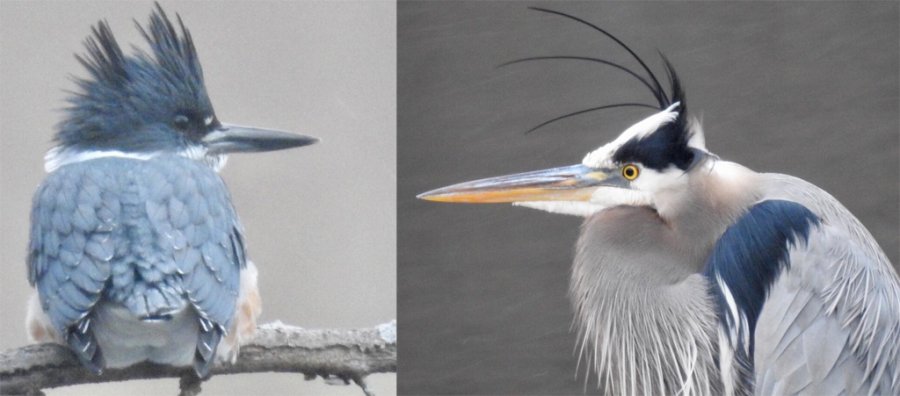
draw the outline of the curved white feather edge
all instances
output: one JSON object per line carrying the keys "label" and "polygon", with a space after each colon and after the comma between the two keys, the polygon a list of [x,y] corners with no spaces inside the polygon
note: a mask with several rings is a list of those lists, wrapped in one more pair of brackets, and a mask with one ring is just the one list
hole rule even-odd
{"label": "curved white feather edge", "polygon": [[[164,153],[162,152],[150,152],[146,153],[126,152],[115,150],[79,150],[58,146],[48,150],[44,158],[44,166],[45,172],[50,173],[66,165],[102,158],[122,158],[138,160],[149,160]],[[208,155],[206,149],[201,146],[191,146],[177,153],[178,155],[205,163],[218,173],[224,167],[227,161],[227,155],[216,155],[212,156]]]}

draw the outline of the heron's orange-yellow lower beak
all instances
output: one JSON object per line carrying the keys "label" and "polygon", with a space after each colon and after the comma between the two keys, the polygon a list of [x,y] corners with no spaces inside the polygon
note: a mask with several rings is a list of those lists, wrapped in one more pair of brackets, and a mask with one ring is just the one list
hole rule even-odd
{"label": "heron's orange-yellow lower beak", "polygon": [[439,202],[464,203],[502,203],[536,201],[588,201],[597,187],[608,178],[607,173],[582,165],[569,166],[496,177],[461,183],[423,193],[417,196],[420,199]]}

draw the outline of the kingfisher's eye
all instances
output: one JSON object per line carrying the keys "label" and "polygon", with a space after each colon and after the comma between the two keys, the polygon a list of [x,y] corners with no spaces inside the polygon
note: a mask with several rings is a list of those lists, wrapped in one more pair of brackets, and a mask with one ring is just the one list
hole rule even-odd
{"label": "kingfisher's eye", "polygon": [[175,127],[179,128],[180,129],[187,129],[190,125],[190,120],[187,116],[179,114],[175,116],[173,120]]}
{"label": "kingfisher's eye", "polygon": [[639,176],[640,172],[639,168],[633,164],[627,164],[622,169],[622,175],[626,180],[631,181],[635,180]]}

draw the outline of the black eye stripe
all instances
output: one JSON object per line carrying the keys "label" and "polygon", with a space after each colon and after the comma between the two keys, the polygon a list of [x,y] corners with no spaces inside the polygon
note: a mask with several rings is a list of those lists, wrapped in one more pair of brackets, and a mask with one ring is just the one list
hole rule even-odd
{"label": "black eye stripe", "polygon": [[643,167],[657,170],[661,170],[673,165],[683,170],[688,168],[693,159],[693,152],[688,146],[691,135],[686,123],[685,117],[681,112],[674,122],[667,123],[661,126],[655,131],[645,136],[639,138],[635,137],[624,143],[613,155],[613,160],[620,163],[641,163]]}

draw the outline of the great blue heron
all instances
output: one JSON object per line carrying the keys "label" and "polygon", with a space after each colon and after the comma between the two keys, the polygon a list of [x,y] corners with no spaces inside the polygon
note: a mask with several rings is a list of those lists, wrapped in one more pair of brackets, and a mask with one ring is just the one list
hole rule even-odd
{"label": "great blue heron", "polygon": [[[587,20],[556,11],[537,9],[585,24],[620,44],[641,64],[641,74],[615,64],[649,87],[658,103],[657,112],[626,129],[618,138],[590,153],[577,165],[466,182],[424,193],[419,198],[435,201],[484,203],[505,202],[552,212],[586,217],[577,246],[570,288],[580,342],[580,354],[600,379],[604,392],[657,394],[842,393],[900,394],[900,281],[882,250],[862,224],[833,197],[808,182],[786,175],[757,173],[738,164],[722,160],[707,150],[700,124],[688,114],[684,93],[672,66],[666,62],[670,85],[668,93],[643,61],[616,38]],[[612,64],[606,59],[579,57],[584,60]]]}

